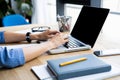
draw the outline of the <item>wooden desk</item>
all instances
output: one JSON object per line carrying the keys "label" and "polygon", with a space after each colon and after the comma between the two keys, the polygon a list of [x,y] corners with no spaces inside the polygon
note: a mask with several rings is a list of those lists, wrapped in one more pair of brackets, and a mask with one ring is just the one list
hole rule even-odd
{"label": "wooden desk", "polygon": [[[93,51],[93,50],[100,49],[104,50],[105,49],[116,48],[120,47],[120,41],[113,41],[104,35],[104,33],[101,33],[99,36],[93,49],[91,50],[81,51],[77,52],[67,53],[55,55],[49,55],[46,53],[29,62],[28,62],[22,66],[11,69],[0,69],[0,80],[38,80],[36,76],[32,73],[31,68],[32,66],[41,65],[46,63],[46,60],[50,59],[59,58],[65,56],[79,55],[81,54],[92,53]],[[102,57],[101,58],[105,61],[113,65],[120,67],[120,57],[118,54],[118,56]],[[0,28],[0,32],[2,30],[10,31],[14,31],[27,29],[32,27],[39,26],[34,24],[32,25],[25,25],[17,27],[10,27]],[[118,76],[108,79],[105,80],[119,80],[120,78],[120,76]]]}

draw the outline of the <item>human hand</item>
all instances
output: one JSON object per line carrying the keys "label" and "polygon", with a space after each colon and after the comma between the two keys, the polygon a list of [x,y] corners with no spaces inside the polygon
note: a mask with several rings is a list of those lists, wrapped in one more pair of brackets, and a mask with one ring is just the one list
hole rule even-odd
{"label": "human hand", "polygon": [[59,31],[53,30],[47,30],[41,33],[38,33],[33,36],[35,36],[35,40],[46,40],[53,37],[55,34],[59,33]]}
{"label": "human hand", "polygon": [[51,44],[51,48],[56,48],[65,43],[68,42],[68,37],[65,37],[67,36],[61,33],[58,33],[53,36],[55,37],[53,37],[48,40]]}

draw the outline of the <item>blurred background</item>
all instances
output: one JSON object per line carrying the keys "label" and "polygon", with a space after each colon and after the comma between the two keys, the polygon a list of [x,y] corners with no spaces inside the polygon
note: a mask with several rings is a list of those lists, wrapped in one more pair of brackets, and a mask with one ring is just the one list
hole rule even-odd
{"label": "blurred background", "polygon": [[[54,24],[56,21],[56,16],[58,15],[56,11],[56,2],[61,0],[0,0],[0,6],[1,4],[0,11],[0,19],[1,19],[5,16],[10,14],[14,14],[18,13],[24,16],[26,19],[27,20],[31,23],[44,24]],[[113,14],[120,15],[120,0],[89,0],[94,2],[93,3],[97,5],[99,2],[100,6],[100,7],[109,8],[111,13]],[[65,7],[65,13],[64,15],[73,17],[72,18],[72,24],[74,25],[75,22],[82,7],[82,5],[72,4],[67,4],[66,2]],[[64,1],[68,1],[70,0],[66,0]]]}

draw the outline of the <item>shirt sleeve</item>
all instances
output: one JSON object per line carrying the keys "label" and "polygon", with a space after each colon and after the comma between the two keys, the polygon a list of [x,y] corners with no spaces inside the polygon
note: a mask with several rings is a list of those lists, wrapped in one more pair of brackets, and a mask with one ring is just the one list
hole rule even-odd
{"label": "shirt sleeve", "polygon": [[5,43],[4,32],[5,31],[0,31],[0,43]]}
{"label": "shirt sleeve", "polygon": [[24,64],[25,62],[25,60],[22,48],[19,48],[9,49],[6,47],[0,47],[0,66],[8,68],[11,68],[19,66]]}

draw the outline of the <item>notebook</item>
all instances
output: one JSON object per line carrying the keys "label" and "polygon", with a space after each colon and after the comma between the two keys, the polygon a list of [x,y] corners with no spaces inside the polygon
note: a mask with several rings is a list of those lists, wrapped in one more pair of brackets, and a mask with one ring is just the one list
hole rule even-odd
{"label": "notebook", "polygon": [[[117,65],[113,66],[112,64],[111,69],[112,70],[105,72],[96,74],[92,74],[84,76],[77,77],[66,79],[64,80],[102,80],[113,77],[118,76],[120,75],[120,71],[119,67],[115,66]],[[39,80],[57,80],[55,76],[54,76],[48,68],[46,64],[42,65],[34,66],[31,68],[32,71],[38,79]]]}
{"label": "notebook", "polygon": [[[58,47],[58,48],[50,50],[49,53],[52,54],[60,53],[69,52],[75,51],[86,50],[91,49],[94,45],[97,38],[99,34],[106,19],[109,12],[109,9],[103,8],[90,7],[88,6],[83,6],[81,11],[75,24],[69,36],[69,40],[70,39],[69,42],[61,46]],[[69,43],[70,42],[72,42],[70,40],[74,41],[71,43],[73,44]]]}
{"label": "notebook", "polygon": [[[56,76],[57,80],[62,80],[71,78],[83,76],[87,75],[100,73],[110,71],[111,69],[111,65],[106,63],[107,62],[105,62],[101,60],[93,54],[84,54],[86,55],[81,55],[69,57],[56,59],[48,60],[47,63],[48,68],[52,71],[50,72],[54,72],[52,73]],[[66,65],[65,65],[65,61],[66,62],[69,62],[75,60],[73,61],[77,60],[82,59],[84,58],[88,58],[86,60],[82,61],[78,61],[78,62]],[[61,66],[60,67],[60,63],[62,65],[61,63],[64,63],[63,65],[64,65],[65,66]]]}

